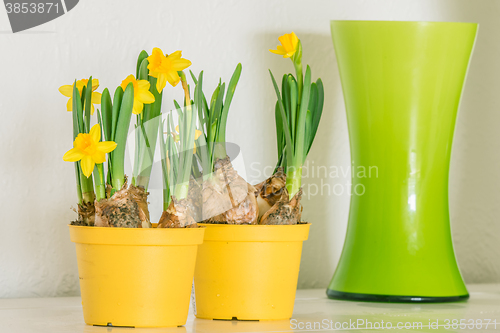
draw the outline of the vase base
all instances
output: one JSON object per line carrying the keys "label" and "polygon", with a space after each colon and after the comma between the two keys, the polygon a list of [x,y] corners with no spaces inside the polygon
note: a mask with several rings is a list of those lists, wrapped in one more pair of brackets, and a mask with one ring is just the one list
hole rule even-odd
{"label": "vase base", "polygon": [[465,301],[469,298],[469,294],[456,296],[435,297],[423,296],[412,296],[390,295],[367,294],[344,292],[336,291],[331,289],[327,289],[326,293],[327,293],[328,298],[340,300],[358,301],[375,302],[402,303],[437,303],[452,302]]}

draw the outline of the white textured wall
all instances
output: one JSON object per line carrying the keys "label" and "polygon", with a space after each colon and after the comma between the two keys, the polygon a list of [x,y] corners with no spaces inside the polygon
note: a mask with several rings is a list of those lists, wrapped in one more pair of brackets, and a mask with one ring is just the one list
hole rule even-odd
{"label": "white textured wall", "polygon": [[[74,173],[72,164],[63,162],[61,157],[71,146],[71,115],[65,111],[66,99],[57,92],[59,86],[90,75],[100,79],[102,86],[114,87],[135,68],[135,58],[140,50],[158,46],[168,53],[181,48],[185,57],[193,61],[193,71],[205,70],[207,86],[211,89],[219,75],[228,80],[237,62],[243,62],[243,72],[229,118],[228,138],[241,146],[250,180],[262,180],[250,168],[253,161],[268,165],[275,164],[275,141],[273,111],[275,99],[267,68],[278,75],[292,70],[291,64],[266,50],[276,47],[278,35],[294,30],[303,41],[305,62],[311,65],[314,77],[322,76],[327,93],[324,114],[315,144],[308,159],[316,165],[349,167],[349,148],[343,99],[329,29],[329,19],[473,21],[480,23],[480,30],[458,119],[451,167],[450,200],[453,232],[458,260],[467,282],[500,282],[500,189],[500,133],[499,129],[500,55],[500,1],[433,0],[335,1],[262,0],[244,1],[134,1],[130,0],[112,1],[83,0],[71,12],[54,21],[24,33],[11,35],[5,11],[0,7],[0,203],[0,297],[21,297],[71,295],[78,294],[78,279],[74,246],[69,240],[67,224],[75,215],[69,208],[75,205]],[[304,201],[304,218],[313,223],[309,240],[304,245],[299,288],[326,287],[332,275],[340,254],[347,223],[349,196],[345,193],[339,196],[318,196]],[[151,197],[153,217],[159,218],[161,197],[156,193]],[[330,185],[347,183],[349,178],[324,179]],[[168,89],[165,100],[181,96],[178,90]],[[305,184],[321,184],[321,178],[305,179]]]}

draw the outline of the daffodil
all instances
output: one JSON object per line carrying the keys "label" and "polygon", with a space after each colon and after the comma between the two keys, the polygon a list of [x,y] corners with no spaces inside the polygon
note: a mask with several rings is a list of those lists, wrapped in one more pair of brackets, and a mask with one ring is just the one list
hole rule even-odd
{"label": "daffodil", "polygon": [[[93,79],[92,82],[91,110],[91,114],[93,114],[95,109],[93,104],[101,104],[101,93],[95,92],[95,91],[99,86],[99,79]],[[72,107],[73,85],[64,85],[59,88],[60,93],[69,98],[67,105],[67,111],[72,111]],[[88,83],[88,79],[83,79],[76,81],[76,87],[78,90],[81,97],[83,88],[86,87]]]}
{"label": "daffodil", "polygon": [[126,79],[122,81],[121,86],[124,91],[128,84],[132,82],[134,89],[134,95],[133,114],[141,114],[143,110],[144,104],[152,104],[155,100],[154,95],[149,91],[150,85],[149,81],[145,80],[136,80],[133,75],[129,75]]}
{"label": "daffodil", "polygon": [[81,161],[80,163],[83,174],[88,178],[94,169],[95,164],[100,164],[105,162],[106,158],[105,154],[114,150],[117,145],[115,142],[111,141],[100,142],[101,134],[101,130],[98,123],[91,128],[90,133],[80,133],[75,139],[73,144],[74,148],[71,149],[64,154],[63,159],[64,161],[73,162]]}
{"label": "daffodil", "polygon": [[[177,132],[172,133],[173,137],[174,137],[174,141],[178,142],[180,139],[179,131],[179,127],[178,124],[175,128],[175,131]],[[201,131],[197,130],[195,130],[195,136],[194,140],[197,140],[202,133]],[[196,142],[194,145],[193,154],[197,153],[196,152]]]}
{"label": "daffodil", "polygon": [[152,54],[147,58],[149,63],[148,67],[150,76],[157,78],[156,89],[161,93],[166,84],[167,80],[174,88],[179,83],[180,79],[178,71],[182,71],[191,65],[190,61],[181,57],[183,52],[177,51],[169,55],[164,55],[162,50],[158,48],[154,48]]}
{"label": "daffodil", "polygon": [[276,54],[283,55],[283,58],[290,58],[296,53],[298,46],[299,39],[298,38],[294,32],[291,32],[293,33],[283,35],[278,38],[281,44],[282,45],[278,45],[276,50],[272,50],[270,49],[269,51]]}

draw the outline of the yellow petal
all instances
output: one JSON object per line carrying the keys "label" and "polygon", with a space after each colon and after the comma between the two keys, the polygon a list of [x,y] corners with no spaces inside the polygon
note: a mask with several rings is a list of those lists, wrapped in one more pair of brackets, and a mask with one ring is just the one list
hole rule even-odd
{"label": "yellow petal", "polygon": [[71,162],[75,162],[80,160],[85,156],[83,152],[76,148],[72,148],[64,154],[63,159],[64,161]]}
{"label": "yellow petal", "polygon": [[177,71],[181,71],[185,69],[191,65],[192,64],[191,61],[190,61],[186,59],[180,59],[173,62],[172,67],[173,69]]}
{"label": "yellow petal", "polygon": [[136,81],[134,76],[131,74],[130,74],[123,80],[120,86],[121,86],[124,91],[130,82],[134,83]]}
{"label": "yellow petal", "polygon": [[96,147],[97,149],[98,150],[104,153],[108,153],[112,151],[117,147],[117,143],[116,143],[112,141],[103,141],[105,142],[101,142],[97,143]]}
{"label": "yellow petal", "polygon": [[170,54],[169,54],[167,58],[173,61],[174,60],[180,59],[182,55],[182,51],[179,50],[174,52]]}
{"label": "yellow petal", "polygon": [[91,156],[87,155],[85,155],[81,160],[80,164],[83,174],[88,178],[91,176],[95,165],[95,163]]}
{"label": "yellow petal", "polygon": [[159,73],[157,80],[157,82],[156,87],[158,92],[161,93],[164,87],[166,86],[167,78],[165,73]]}
{"label": "yellow petal", "polygon": [[143,103],[148,104],[153,103],[155,100],[154,96],[150,91],[146,90],[139,90],[137,94],[137,100],[138,100]]}
{"label": "yellow petal", "polygon": [[199,136],[203,133],[201,131],[197,130],[195,130],[195,140],[199,138]]}
{"label": "yellow petal", "polygon": [[166,73],[166,77],[168,82],[174,87],[179,83],[180,79],[180,78],[177,72],[176,71],[173,71]]}
{"label": "yellow petal", "polygon": [[150,85],[149,81],[145,80],[139,80],[137,81],[138,87],[138,89],[141,90],[149,90],[150,86]]}
{"label": "yellow petal", "polygon": [[288,51],[292,50],[293,48],[291,41],[288,34],[286,34],[284,35],[279,37],[278,39],[284,48]]}
{"label": "yellow petal", "polygon": [[297,47],[298,42],[299,40],[295,33],[293,32],[292,32],[290,37],[291,39],[292,45],[295,50]]}
{"label": "yellow petal", "polygon": [[61,94],[67,97],[72,97],[73,93],[73,86],[71,85],[63,85],[58,89]]}
{"label": "yellow petal", "polygon": [[95,152],[91,157],[94,162],[98,164],[104,163],[106,161],[106,157],[105,153],[102,152],[98,150],[95,151]]}
{"label": "yellow petal", "polygon": [[286,54],[286,52],[282,46],[280,45],[278,45],[276,50],[269,49],[270,52],[277,54],[282,55]]}
{"label": "yellow petal", "polygon": [[91,115],[93,115],[95,110],[94,106],[91,102]]}
{"label": "yellow petal", "polygon": [[157,71],[151,70],[149,72],[149,76],[153,76],[152,77],[158,78],[158,75],[161,74]]}
{"label": "yellow petal", "polygon": [[147,58],[148,60],[148,64],[147,68],[150,70],[150,75],[154,77],[157,77],[157,71],[155,70],[161,66],[162,60],[163,62],[166,58],[162,50],[158,48],[154,48],[151,55]]}
{"label": "yellow petal", "polygon": [[99,86],[99,80],[97,79],[92,79],[92,91],[95,91]]}
{"label": "yellow petal", "polygon": [[179,132],[179,126],[178,124],[175,128],[175,130],[178,134]]}
{"label": "yellow petal", "polygon": [[66,107],[67,105],[67,111],[72,111],[72,99],[71,97],[68,101]]}
{"label": "yellow petal", "polygon": [[91,103],[96,104],[101,104],[101,95],[102,97],[101,93],[97,92],[93,92],[91,96]]}
{"label": "yellow petal", "polygon": [[94,143],[98,143],[100,141],[101,135],[101,131],[100,126],[99,124],[95,124],[91,129],[89,133],[89,134],[91,138]]}
{"label": "yellow petal", "polygon": [[133,105],[133,111],[132,109],[133,114],[140,114],[142,113],[144,104],[138,100],[136,99],[135,98]]}

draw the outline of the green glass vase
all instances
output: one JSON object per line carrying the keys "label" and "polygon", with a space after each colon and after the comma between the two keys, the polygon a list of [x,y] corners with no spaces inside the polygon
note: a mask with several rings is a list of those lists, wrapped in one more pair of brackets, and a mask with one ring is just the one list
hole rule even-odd
{"label": "green glass vase", "polygon": [[327,291],[329,298],[355,300],[398,302],[442,302],[463,300],[469,297],[455,258],[451,235],[448,199],[448,187],[450,156],[457,112],[478,27],[472,23],[374,21],[331,21],[331,31],[346,105],[352,165],[352,192],[347,233],[340,261]]}

